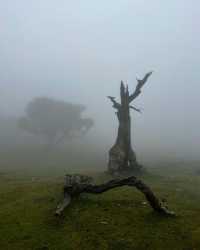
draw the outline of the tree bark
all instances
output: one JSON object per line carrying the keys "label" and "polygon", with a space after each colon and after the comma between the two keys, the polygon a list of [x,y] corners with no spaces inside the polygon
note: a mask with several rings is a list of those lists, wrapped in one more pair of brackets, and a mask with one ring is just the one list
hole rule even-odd
{"label": "tree bark", "polygon": [[164,215],[168,215],[172,216],[176,214],[175,213],[171,211],[169,211],[167,207],[162,204],[149,187],[140,180],[139,180],[134,176],[128,177],[130,178],[120,179],[114,179],[103,184],[99,185],[93,185],[89,183],[80,182],[80,178],[78,176],[78,181],[76,177],[77,176],[68,176],[66,182],[64,189],[64,199],[62,203],[58,206],[56,210],[55,215],[60,216],[63,212],[66,207],[70,204],[72,198],[77,197],[82,193],[85,193],[100,194],[114,188],[125,186],[125,185],[135,187],[144,194],[145,197],[152,208],[157,212]]}

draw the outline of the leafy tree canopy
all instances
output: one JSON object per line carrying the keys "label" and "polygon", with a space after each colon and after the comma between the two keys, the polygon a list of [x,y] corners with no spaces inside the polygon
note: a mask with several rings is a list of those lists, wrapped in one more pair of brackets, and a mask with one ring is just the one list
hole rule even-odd
{"label": "leafy tree canopy", "polygon": [[86,133],[94,124],[93,120],[89,118],[83,118],[82,115],[86,108],[82,105],[69,103],[67,102],[45,97],[37,97],[30,102],[27,106],[25,110],[25,116],[19,119],[19,127],[32,134],[37,135],[42,135],[47,139],[50,144],[59,142],[65,138],[70,137],[77,133]]}

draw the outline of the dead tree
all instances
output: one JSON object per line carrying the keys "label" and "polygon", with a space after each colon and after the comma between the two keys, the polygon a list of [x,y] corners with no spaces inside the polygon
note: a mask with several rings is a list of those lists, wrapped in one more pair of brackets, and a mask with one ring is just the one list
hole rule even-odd
{"label": "dead tree", "polygon": [[142,80],[137,79],[137,85],[134,92],[131,94],[129,94],[128,84],[126,87],[122,81],[121,82],[120,94],[121,100],[121,104],[115,100],[115,97],[109,96],[108,97],[113,104],[113,108],[116,110],[116,114],[119,122],[118,133],[116,141],[114,145],[109,152],[109,156],[108,171],[112,174],[116,173],[118,174],[134,172],[137,172],[141,170],[141,166],[137,162],[135,153],[132,148],[131,141],[131,127],[130,108],[138,112],[142,112],[137,108],[131,105],[132,101],[136,99],[140,94],[142,88],[147,81],[152,72],[148,72]]}
{"label": "dead tree", "polygon": [[168,210],[168,208],[161,202],[158,199],[150,188],[140,180],[139,180],[134,176],[122,179],[114,179],[100,185],[96,185],[92,184],[91,180],[93,180],[89,177],[80,175],[67,175],[66,178],[64,189],[64,198],[62,202],[58,206],[56,210],[55,215],[60,216],[63,212],[66,207],[68,207],[72,199],[77,197],[82,193],[100,194],[114,188],[121,187],[126,185],[128,186],[135,187],[144,194],[145,197],[150,205],[154,210],[155,211],[163,215],[168,215],[172,216],[175,215],[174,212]]}

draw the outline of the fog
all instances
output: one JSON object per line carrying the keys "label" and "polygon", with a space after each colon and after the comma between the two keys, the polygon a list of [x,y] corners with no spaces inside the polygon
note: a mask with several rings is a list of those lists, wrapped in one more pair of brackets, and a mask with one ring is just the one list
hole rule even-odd
{"label": "fog", "polygon": [[153,74],[143,89],[142,93],[133,104],[142,109],[142,115],[132,111],[133,146],[138,156],[147,161],[150,156],[157,158],[161,156],[185,160],[198,160],[200,144],[199,136],[200,118],[199,114],[200,98],[200,35],[198,31],[198,25],[200,21],[200,4],[196,1],[177,0],[161,1],[156,0],[148,1],[141,0],[97,1],[70,1],[36,0],[32,1],[18,0],[0,1],[0,97],[0,115],[9,117],[13,116],[17,117],[23,115],[25,107],[32,98],[39,96],[45,96],[74,103],[84,104],[87,108],[86,114],[95,120],[95,126],[88,134],[84,140],[90,141],[102,150],[98,152],[104,158],[115,139],[117,131],[117,120],[110,101],[105,97],[109,95],[119,97],[119,88],[121,79],[128,84],[132,92],[136,85],[136,77],[142,78],[147,71],[154,70]]}

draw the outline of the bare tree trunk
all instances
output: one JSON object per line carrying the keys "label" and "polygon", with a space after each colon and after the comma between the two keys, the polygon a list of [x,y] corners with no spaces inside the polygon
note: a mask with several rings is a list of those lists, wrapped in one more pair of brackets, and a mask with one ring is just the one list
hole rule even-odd
{"label": "bare tree trunk", "polygon": [[141,170],[141,165],[138,164],[135,153],[133,150],[131,143],[131,125],[130,108],[136,110],[134,111],[140,112],[140,110],[130,105],[130,104],[141,92],[141,88],[145,83],[152,72],[149,72],[142,80],[138,80],[138,84],[136,87],[135,92],[131,95],[129,95],[128,85],[126,88],[124,84],[125,83],[121,82],[120,94],[121,98],[121,103],[116,102],[114,97],[108,96],[108,98],[113,102],[113,107],[117,110],[116,113],[119,123],[118,132],[116,141],[114,145],[109,152],[109,156],[108,171],[112,174],[118,174],[129,173],[133,172],[136,173]]}
{"label": "bare tree trunk", "polygon": [[110,149],[109,154],[109,158],[108,169],[110,173],[117,173],[128,172],[137,170],[138,171],[140,167],[136,160],[136,157],[131,144],[131,121],[129,103],[129,95],[128,88],[125,89],[124,85],[125,84],[121,83],[121,105],[116,114],[119,122],[118,132],[116,141],[113,147]]}

